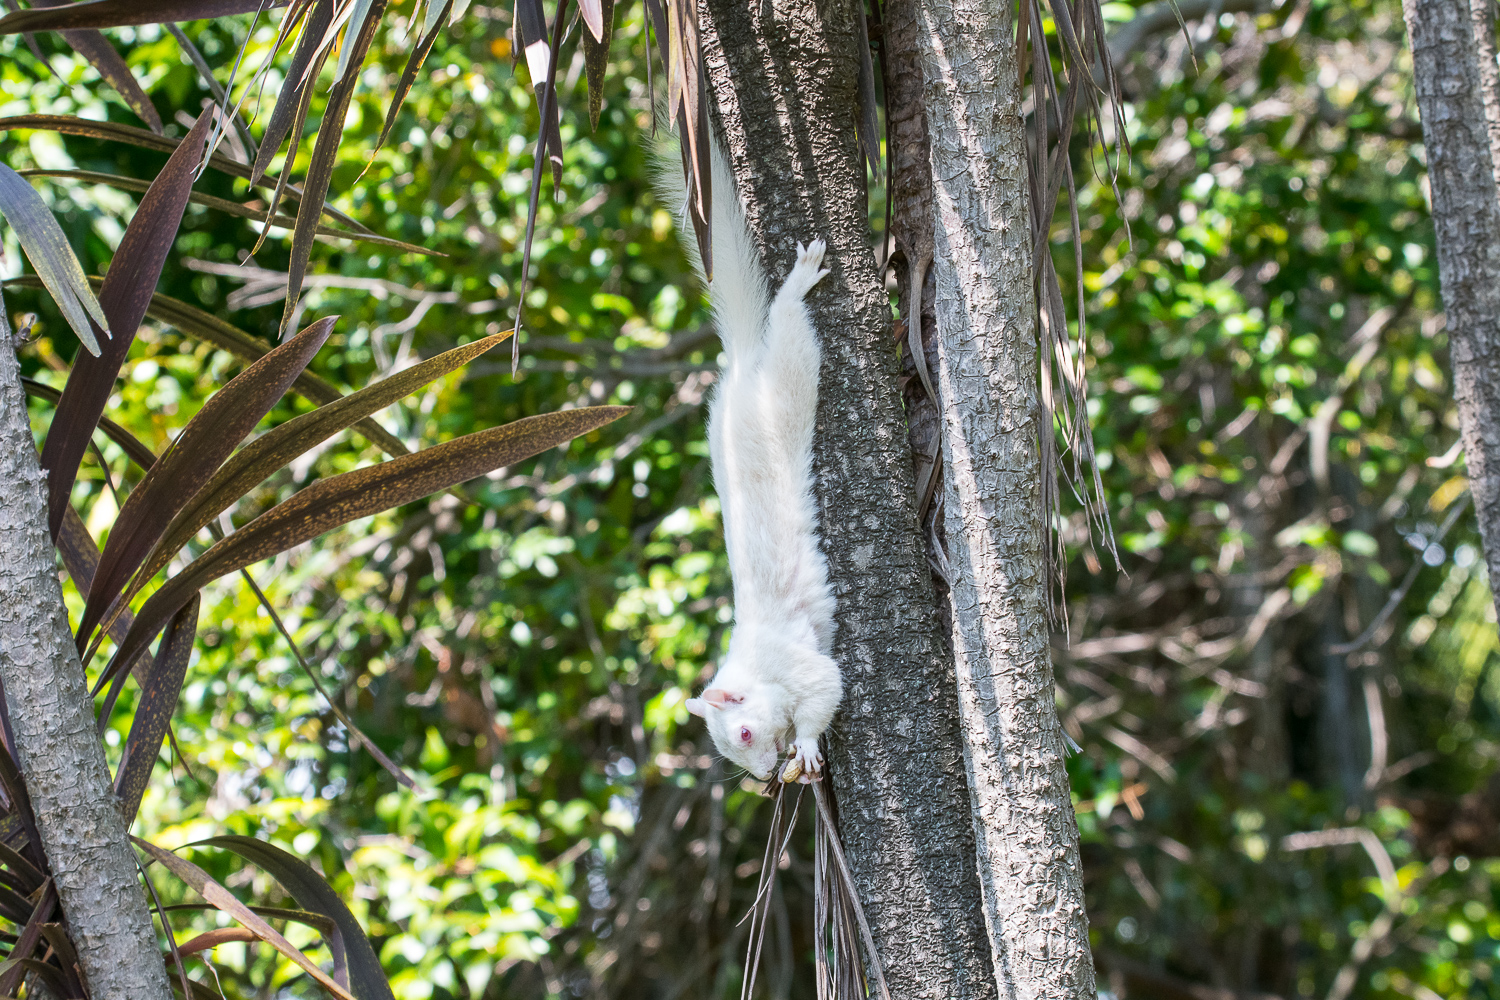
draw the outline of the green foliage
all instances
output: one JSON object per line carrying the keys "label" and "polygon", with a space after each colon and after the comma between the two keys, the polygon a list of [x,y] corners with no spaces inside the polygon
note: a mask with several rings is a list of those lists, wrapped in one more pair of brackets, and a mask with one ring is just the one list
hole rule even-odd
{"label": "green foliage", "polygon": [[[1388,0],[1311,6],[1291,38],[1277,35],[1289,15],[1223,15],[1189,58],[1180,37],[1157,37],[1124,69],[1132,156],[1118,189],[1088,179],[1090,151],[1076,140],[1094,437],[1128,579],[1100,560],[1081,512],[1067,520],[1071,635],[1056,645],[1060,714],[1085,751],[1070,759],[1101,985],[1139,997],[1204,985],[1285,996],[1327,996],[1347,965],[1354,996],[1496,997],[1491,967],[1500,953],[1500,844],[1464,833],[1456,819],[1482,811],[1500,740],[1499,642],[1471,515],[1439,543],[1436,528],[1463,490],[1431,235],[1400,11]],[[645,32],[637,8],[618,18],[598,131],[589,132],[583,62],[561,61],[562,200],[541,199],[518,378],[504,358],[483,358],[376,416],[409,448],[571,405],[632,404],[625,426],[430,500],[366,518],[251,570],[341,709],[419,784],[404,789],[339,724],[250,590],[232,575],[208,586],[174,732],[185,761],[163,754],[136,832],[167,848],[230,832],[270,841],[319,868],[370,934],[397,997],[734,995],[768,816],[755,792],[724,773],[682,702],[723,648],[730,592],[700,415],[716,348],[677,244],[671,211],[647,193]],[[375,146],[418,28],[397,8],[354,92],[330,186],[331,204],[377,234],[446,254],[423,256],[339,239],[315,245],[302,309],[341,317],[312,369],[345,392],[508,325],[522,259],[537,112],[526,68],[510,75],[510,12],[476,5],[439,38],[381,147]],[[276,229],[250,259],[258,227],[204,204],[191,204],[159,288],[271,341],[280,329],[290,242]],[[159,453],[244,362],[168,324],[147,321],[105,411]],[[137,123],[80,58],[41,35],[56,81],[11,37],[0,48],[0,114],[45,112]],[[810,967],[810,837],[793,842],[773,905],[763,980],[775,995],[804,995]],[[60,177],[36,181],[90,274],[109,261],[136,201],[131,193]],[[0,138],[10,165],[154,177],[162,153],[30,130]],[[111,31],[159,109],[197,111],[208,93],[167,34],[145,27]],[[364,436],[343,435],[256,487],[230,515],[239,526],[313,480],[361,469],[383,456]],[[272,950],[230,942],[209,952],[226,997],[313,992]],[[117,490],[140,479],[116,443],[86,456],[71,498],[97,539],[114,523]],[[45,295],[11,288],[8,304],[41,317],[27,372],[56,387],[77,343]],[[207,874],[257,904],[295,905],[269,876],[221,851],[189,854]],[[192,36],[224,81],[248,28],[245,17],[196,26]],[[1337,657],[1327,647],[1356,637],[1417,559],[1416,584],[1374,643]],[[253,196],[245,181],[209,170],[194,190],[240,203]],[[213,911],[173,911],[179,939],[221,925]],[[1287,851],[1288,834],[1355,830],[1342,841]],[[129,687],[105,737],[118,749],[138,695]],[[289,395],[269,413],[275,427],[312,408]],[[275,39],[264,24],[248,35],[252,65]],[[1073,301],[1072,250],[1058,248],[1065,301]],[[312,927],[277,925],[299,947],[320,940]],[[159,878],[167,903],[197,899]],[[1383,730],[1384,768],[1370,767]],[[39,434],[52,411],[34,403]]]}

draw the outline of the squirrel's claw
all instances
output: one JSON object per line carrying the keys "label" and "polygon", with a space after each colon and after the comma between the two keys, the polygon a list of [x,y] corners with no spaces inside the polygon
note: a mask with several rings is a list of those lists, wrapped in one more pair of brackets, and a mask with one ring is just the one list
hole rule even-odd
{"label": "squirrel's claw", "polygon": [[823,762],[823,758],[819,750],[816,738],[799,738],[793,742],[793,758],[800,766],[801,774],[797,780],[803,783],[807,783],[820,779]]}

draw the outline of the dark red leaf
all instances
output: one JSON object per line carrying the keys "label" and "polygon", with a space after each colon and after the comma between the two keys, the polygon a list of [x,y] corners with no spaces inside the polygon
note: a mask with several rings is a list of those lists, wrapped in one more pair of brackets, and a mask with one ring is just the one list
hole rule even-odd
{"label": "dark red leaf", "polygon": [[72,368],[43,451],[42,466],[49,471],[49,525],[54,538],[58,533],[82,456],[112,390],[116,378],[150,302],[167,255],[173,244],[204,149],[204,144],[213,115],[206,111],[166,164],[142,200],[123,237],[102,284],[99,299],[113,335],[106,338],[96,327],[101,346],[99,357],[81,353]]}
{"label": "dark red leaf", "polygon": [[[128,826],[133,821],[152,774],[178,702],[193,646],[198,618],[200,601],[196,595],[174,617],[162,638],[151,670],[141,685],[141,694],[115,777],[115,791]],[[109,718],[113,702],[111,698],[100,713],[101,718]]]}
{"label": "dark red leaf", "polygon": [[[49,880],[43,895],[25,923],[10,955],[18,959],[30,957],[42,940],[42,925],[49,920],[58,902],[54,884]],[[14,996],[27,970],[19,961],[0,975],[0,996]]]}
{"label": "dark red leaf", "polygon": [[[294,148],[301,139],[301,123],[305,120],[306,108],[304,97],[314,89],[315,78],[327,51],[319,45],[333,18],[333,0],[317,0],[309,15],[296,51],[288,68],[285,80],[265,129],[250,179],[258,184],[290,131]],[[314,53],[318,53],[318,66],[312,66]]]}
{"label": "dark red leaf", "polygon": [[[35,129],[110,141],[117,141],[140,147],[171,153],[179,147],[179,140],[120,123],[94,121],[71,116],[34,114],[0,118],[0,131],[16,129]],[[229,175],[249,179],[253,176],[251,166],[234,160],[216,151],[209,158],[209,166]],[[324,213],[363,235],[373,235],[372,231],[346,214],[330,206],[324,206]],[[299,200],[302,196],[302,188],[286,183],[282,189],[286,195]],[[263,187],[269,186],[269,178],[262,178],[257,184]]]}
{"label": "dark red leaf", "polygon": [[210,548],[162,586],[142,606],[131,629],[100,678],[101,682],[115,677],[201,587],[226,574],[268,558],[351,521],[416,500],[501,467],[519,462],[620,418],[630,407],[600,406],[542,414],[478,432],[372,466],[317,481]]}
{"label": "dark red leaf", "polygon": [[116,518],[102,556],[79,624],[78,639],[81,647],[179,510],[209,481],[218,468],[285,392],[326,341],[336,320],[331,317],[317,321],[283,345],[252,364],[212,396],[181,432],[169,450],[156,461],[131,493]]}
{"label": "dark red leaf", "polygon": [[511,334],[508,330],[441,354],[285,422],[257,437],[222,465],[207,485],[198,491],[173,518],[124,595],[126,603],[201,530],[251,490],[286,465],[370,413],[378,411],[483,354]]}
{"label": "dark red leaf", "polygon": [[125,61],[102,34],[93,30],[69,30],[61,33],[65,42],[94,66],[108,85],[113,88],[131,109],[156,133],[163,132],[163,123],[153,104],[133,75]]}
{"label": "dark red leaf", "polygon": [[348,48],[348,71],[335,84],[328,101],[304,183],[303,196],[292,241],[287,299],[282,321],[284,332],[296,308],[321,213],[342,139],[343,126],[365,57],[388,1],[374,0],[364,21],[353,38],[348,37],[348,32],[356,31],[354,24],[347,27],[344,43]]}
{"label": "dark red leaf", "polygon": [[[524,302],[529,279],[529,269],[539,203],[544,152],[552,147],[550,123],[557,122],[557,93],[555,85],[559,55],[566,18],[567,0],[558,0],[552,41],[549,49],[542,87],[537,89],[539,108],[539,133],[535,148],[521,269],[517,287],[516,315],[514,327],[518,334],[523,324]],[[517,33],[538,31],[538,24],[545,25],[539,0],[516,0]],[[554,188],[560,191],[562,154],[560,134],[552,151]],[[532,62],[532,47],[544,34],[528,35],[528,62],[532,71],[534,89],[536,85],[535,66]],[[519,365],[519,335],[512,342],[512,373]]]}
{"label": "dark red leaf", "polygon": [[438,35],[446,25],[448,16],[454,4],[454,0],[443,0],[443,4],[427,35],[421,38],[411,54],[393,95],[382,131],[377,142],[377,148],[383,145],[394,125],[399,110],[415,80],[418,71],[433,46]]}
{"label": "dark red leaf", "polygon": [[[272,349],[271,345],[198,308],[157,292],[147,311],[147,316],[231,353],[245,361],[256,361]],[[368,416],[355,423],[352,428],[390,456],[409,454],[407,446]],[[294,392],[319,405],[344,398],[337,388],[318,376],[305,372],[293,384]],[[43,288],[42,283],[32,274],[2,281],[4,287]],[[108,433],[109,423],[101,420],[101,427]],[[90,283],[97,286],[99,279],[89,278]]]}
{"label": "dark red leaf", "polygon": [[87,0],[51,9],[32,8],[0,17],[0,34],[80,28],[100,28],[209,19],[260,11],[285,5],[288,0],[148,0]]}

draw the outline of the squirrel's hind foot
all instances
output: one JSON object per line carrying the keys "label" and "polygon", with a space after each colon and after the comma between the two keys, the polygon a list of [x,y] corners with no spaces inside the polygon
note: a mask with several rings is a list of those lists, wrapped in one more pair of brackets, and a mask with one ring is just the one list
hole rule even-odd
{"label": "squirrel's hind foot", "polygon": [[815,240],[804,246],[799,242],[797,246],[797,261],[783,288],[800,299],[806,295],[829,271],[821,268],[826,250],[826,245],[823,240]]}

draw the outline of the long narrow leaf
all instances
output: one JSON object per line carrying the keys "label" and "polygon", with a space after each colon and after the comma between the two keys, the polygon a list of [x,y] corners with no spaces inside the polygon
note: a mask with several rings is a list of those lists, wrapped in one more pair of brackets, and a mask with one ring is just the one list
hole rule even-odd
{"label": "long narrow leaf", "polygon": [[30,956],[42,939],[42,924],[49,920],[57,902],[57,897],[54,884],[48,879],[42,896],[26,921],[10,954],[17,962],[0,974],[0,995],[9,996],[15,995],[26,970],[19,960]]}
{"label": "long narrow leaf", "polygon": [[185,427],[167,452],[155,462],[130,495],[117,516],[99,564],[78,629],[79,641],[83,643],[161,536],[173,517],[209,480],[232,451],[281,397],[326,341],[336,320],[330,317],[315,322],[286,343],[255,362],[213,395]]}
{"label": "long narrow leaf", "polygon": [[82,267],[53,215],[35,189],[11,168],[0,163],[0,211],[14,230],[25,254],[35,268],[42,284],[55,300],[64,317],[88,350],[97,357],[100,353],[100,346],[90,322],[91,317],[108,336],[108,320],[89,286]]}
{"label": "long narrow leaf", "polygon": [[57,535],[81,459],[152,296],[167,255],[173,244],[202,155],[212,113],[204,112],[142,199],[124,234],[100,290],[99,301],[112,331],[107,347],[98,357],[80,356],[74,364],[43,450],[42,467],[48,470],[49,524],[53,538]]}
{"label": "long narrow leaf", "polygon": [[[247,362],[257,360],[273,349],[271,345],[198,308],[158,292],[153,297],[145,315],[151,318],[230,353]],[[293,384],[293,391],[318,405],[344,398],[337,388],[318,376],[304,371]],[[365,418],[352,425],[354,429],[390,456],[409,454],[405,444],[370,418]],[[4,287],[42,287],[33,275],[3,281]],[[97,287],[100,279],[90,278],[90,284]],[[107,423],[101,420],[101,428],[107,428]]]}
{"label": "long narrow leaf", "polygon": [[0,19],[0,34],[83,28],[101,28],[209,19],[255,12],[286,5],[287,0],[154,0],[148,3],[137,0],[87,0],[57,8],[33,8],[9,14]]}
{"label": "long narrow leaf", "polygon": [[275,472],[340,431],[478,357],[511,335],[506,331],[444,353],[284,423],[261,435],[228,460],[207,484],[176,515],[124,594],[127,602],[205,526]]}
{"label": "long narrow leaf", "polygon": [[[200,601],[196,595],[173,619],[163,637],[151,672],[141,685],[141,695],[116,774],[115,791],[128,826],[134,819],[154,769],[183,685],[196,633]],[[101,719],[108,719],[113,702],[107,702],[100,714]]]}
{"label": "long narrow leaf", "polygon": [[[352,0],[349,10],[347,28],[335,72],[335,80],[342,80],[347,76],[351,64],[356,66],[360,64],[355,62],[357,46],[350,43],[363,29],[374,10],[375,0]],[[364,53],[360,52],[357,57],[362,61]]]}
{"label": "long narrow leaf", "polygon": [[[163,132],[163,124],[154,106],[131,72],[125,61],[110,43],[97,29],[75,29],[61,31],[64,41],[93,65],[101,76],[155,133]],[[32,0],[30,9],[54,9],[68,4],[68,0]]]}
{"label": "long narrow leaf", "polygon": [[[99,550],[82,519],[70,505],[66,512],[63,524],[56,541],[57,548],[62,556],[64,565],[80,593],[87,594],[92,583],[99,559]],[[127,608],[111,623],[108,634],[118,643],[125,636],[134,617]]]}
{"label": "long narrow leaf", "polygon": [[76,949],[67,932],[61,924],[54,922],[43,923],[41,929],[44,937],[53,953],[51,960],[56,961],[60,968],[65,990],[61,995],[71,997],[83,996],[86,992],[83,988]]}
{"label": "long narrow leaf", "polygon": [[[527,35],[527,58],[532,70],[533,86],[536,81],[534,53],[546,52],[546,64],[543,77],[544,85],[538,90],[539,128],[534,154],[521,266],[516,295],[515,329],[519,331],[522,325],[541,186],[541,172],[545,153],[552,145],[550,124],[557,119],[557,93],[555,85],[559,54],[566,18],[567,0],[558,0],[554,21],[554,31],[550,48],[536,49],[537,38]],[[546,26],[541,14],[541,0],[517,0],[516,10],[518,35],[526,31],[537,31],[537,23]],[[555,189],[560,190],[562,154],[560,136],[552,152]],[[512,374],[517,370],[519,363],[519,336],[512,343]],[[532,21],[530,28],[522,27]]]}
{"label": "long narrow leaf", "polygon": [[46,876],[17,851],[7,845],[0,843],[0,862],[28,895],[41,887],[46,880]]}
{"label": "long narrow leaf", "polygon": [[45,867],[45,859],[41,850],[39,836],[24,779],[15,763],[10,747],[0,747],[0,784],[4,789],[12,811],[6,818],[9,822],[3,833],[3,839],[9,840],[12,832],[25,832],[26,845],[17,849],[28,853],[35,869],[40,870]]}
{"label": "long narrow leaf", "polygon": [[[454,0],[442,0],[442,6],[439,14],[413,50],[393,93],[382,131],[376,143],[377,149],[384,145],[395,123],[399,110],[415,81],[418,71],[433,47],[437,37],[447,22],[447,15],[454,5]],[[428,0],[436,8],[437,0]]]}
{"label": "long narrow leaf", "polygon": [[200,843],[231,851],[256,865],[276,879],[302,908],[326,916],[334,923],[346,951],[351,991],[362,1000],[393,1000],[393,996],[376,953],[355,917],[322,877],[306,863],[281,849],[249,837],[232,835],[212,838]]}
{"label": "long narrow leaf", "polygon": [[552,166],[555,186],[560,186],[563,151],[560,129],[559,108],[555,84],[557,59],[555,53],[561,41],[561,33],[558,28],[565,25],[565,5],[560,4],[554,19],[554,38],[552,44],[548,43],[545,13],[541,0],[516,0],[517,33],[525,54],[534,94],[537,100],[547,156]]}
{"label": "long narrow leaf", "polygon": [[[363,22],[352,39],[346,37],[341,66],[347,61],[352,68],[339,77],[329,98],[304,184],[303,198],[293,235],[289,272],[287,301],[282,320],[283,329],[289,324],[297,306],[303,280],[309,261],[318,218],[322,210],[342,138],[343,126],[364,59],[385,9],[388,0],[372,0]],[[356,26],[352,22],[347,30],[354,31]]]}
{"label": "long narrow leaf", "polygon": [[412,454],[316,482],[275,507],[214,546],[166,583],[143,604],[125,641],[121,644],[100,679],[115,676],[201,587],[222,576],[286,550],[351,521],[416,500],[501,467],[517,463],[622,417],[630,407],[600,406],[542,414],[472,434]]}
{"label": "long narrow leaf", "polygon": [[[73,180],[83,183],[101,184],[122,190],[144,192],[150,187],[147,181],[96,171],[27,168],[16,172],[23,177],[53,177]],[[292,229],[296,218],[280,214],[267,215],[265,211],[225,199],[193,191],[188,198],[190,202],[238,217],[261,221],[264,226]],[[317,228],[317,236],[381,245],[409,253],[434,256],[446,256],[446,254],[392,238],[374,234],[349,231],[320,224]]]}
{"label": "long narrow leaf", "polygon": [[[121,425],[106,417],[101,417],[97,428],[123,449],[129,459],[143,470],[148,468],[154,463],[156,456],[147,446]],[[62,391],[23,376],[21,380],[27,395],[57,404],[62,399]]]}
{"label": "long narrow leaf", "polygon": [[240,573],[288,646],[297,662],[340,724],[346,729],[352,742],[363,746],[379,764],[401,784],[414,791],[420,791],[420,786],[409,774],[384,753],[374,741],[368,737],[338,705],[306,660],[294,638],[267,596],[246,570],[241,569]]}
{"label": "long narrow leaf", "polygon": [[357,1000],[350,992],[336,982],[270,925],[199,867],[174,854],[132,835],[134,843],[202,896],[205,900],[230,916],[296,964],[341,1000]]}
{"label": "long narrow leaf", "polygon": [[605,34],[606,16],[600,0],[580,0],[580,15],[589,31],[590,36],[597,41],[603,41]]}
{"label": "long narrow leaf", "polygon": [[[108,141],[115,141],[168,153],[174,152],[183,141],[120,123],[94,121],[71,116],[34,114],[0,118],[0,131],[28,129],[54,132]],[[252,176],[252,167],[214,151],[207,162],[210,167],[224,173],[249,180]],[[325,205],[322,213],[363,234],[371,234],[371,230],[339,210]],[[295,199],[302,198],[302,188],[286,183],[283,189],[285,194]],[[253,182],[261,187],[272,186],[275,179],[263,177]]]}
{"label": "long narrow leaf", "polygon": [[[597,130],[602,109],[604,80],[608,64],[609,51],[613,33],[614,9],[614,0],[589,0],[598,12],[602,28],[597,37],[591,32],[582,37],[588,93],[588,110],[591,130]],[[589,5],[585,4],[586,13]]]}
{"label": "long narrow leaf", "polygon": [[[294,151],[301,139],[300,130],[292,132],[294,121],[301,121],[296,109],[302,104],[303,94],[314,86],[308,72],[314,52],[318,49],[319,41],[331,22],[333,13],[333,0],[318,0],[311,8],[296,51],[288,68],[283,86],[264,131],[259,152],[252,170],[251,180],[256,183],[267,173],[270,163],[291,131]],[[283,170],[283,174],[289,174],[293,152]]]}
{"label": "long narrow leaf", "polygon": [[[316,48],[312,54],[313,61],[301,78],[304,85],[301,90],[296,103],[290,128],[293,139],[289,152],[268,203],[267,216],[267,227],[262,231],[251,252],[258,253],[269,233],[269,220],[279,212],[283,196],[289,189],[291,170],[296,158],[296,147],[301,141],[315,88],[313,84],[327,56],[326,49]],[[295,233],[295,221],[292,228]],[[325,27],[321,30],[326,33]]]}

